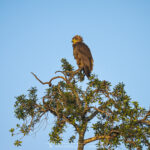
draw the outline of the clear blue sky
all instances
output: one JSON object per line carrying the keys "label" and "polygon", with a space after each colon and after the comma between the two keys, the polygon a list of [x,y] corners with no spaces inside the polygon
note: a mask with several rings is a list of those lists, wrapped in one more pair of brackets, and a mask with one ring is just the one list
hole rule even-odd
{"label": "clear blue sky", "polygon": [[[11,127],[15,127],[15,124],[18,123],[13,114],[15,98],[14,97],[26,92],[31,86],[37,86],[40,90],[39,94],[42,94],[43,90],[48,86],[42,86],[30,73],[31,71],[37,74],[43,81],[47,81],[54,76],[54,72],[60,69],[60,59],[64,57],[77,68],[73,55],[71,40],[73,36],[77,34],[81,35],[90,48],[94,59],[94,68],[93,72],[101,79],[110,81],[113,86],[119,82],[124,82],[126,86],[126,91],[133,99],[138,101],[140,105],[148,109],[150,105],[149,95],[150,91],[149,85],[150,85],[150,0],[63,0],[0,0],[0,66],[1,70],[0,77],[0,116],[1,120],[0,127],[0,149],[5,150],[42,150],[40,149],[49,150],[48,139],[48,132],[50,129],[51,124],[48,125],[47,129],[42,129],[35,135],[24,138],[24,142],[22,148],[17,148],[13,146],[13,143],[16,138],[12,138],[8,131]],[[63,145],[60,149],[65,150],[70,149],[70,147],[66,148]],[[70,134],[70,132],[65,134],[66,136]],[[52,146],[52,150],[57,149]],[[88,146],[85,148],[88,150]]]}

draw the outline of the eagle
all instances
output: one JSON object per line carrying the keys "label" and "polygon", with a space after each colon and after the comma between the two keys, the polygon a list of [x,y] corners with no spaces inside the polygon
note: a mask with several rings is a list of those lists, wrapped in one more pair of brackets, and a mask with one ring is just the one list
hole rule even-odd
{"label": "eagle", "polygon": [[83,38],[81,36],[77,35],[72,38],[73,53],[74,57],[76,60],[77,64],[79,68],[79,69],[83,70],[85,74],[87,77],[88,79],[90,76],[90,74],[93,69],[93,58],[90,50],[88,46],[83,42]]}

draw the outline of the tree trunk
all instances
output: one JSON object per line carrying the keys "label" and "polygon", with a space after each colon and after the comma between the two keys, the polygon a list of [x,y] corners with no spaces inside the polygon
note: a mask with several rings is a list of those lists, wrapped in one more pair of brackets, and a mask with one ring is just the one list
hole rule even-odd
{"label": "tree trunk", "polygon": [[84,150],[84,134],[79,134],[78,146],[78,150]]}
{"label": "tree trunk", "polygon": [[84,144],[82,143],[78,143],[78,150],[84,150]]}

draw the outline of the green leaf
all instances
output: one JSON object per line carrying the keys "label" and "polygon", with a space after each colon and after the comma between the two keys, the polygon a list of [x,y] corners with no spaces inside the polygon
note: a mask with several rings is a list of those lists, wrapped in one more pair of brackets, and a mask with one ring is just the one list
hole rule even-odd
{"label": "green leaf", "polygon": [[14,143],[14,145],[18,147],[19,146],[21,146],[22,141],[16,140]]}
{"label": "green leaf", "polygon": [[12,128],[8,131],[13,132],[14,132],[14,130],[16,129]]}

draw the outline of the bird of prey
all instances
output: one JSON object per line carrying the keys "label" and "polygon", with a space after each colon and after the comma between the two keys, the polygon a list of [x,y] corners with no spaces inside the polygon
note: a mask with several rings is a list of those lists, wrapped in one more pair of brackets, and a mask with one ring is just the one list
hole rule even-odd
{"label": "bird of prey", "polygon": [[83,41],[82,37],[78,35],[77,35],[72,38],[73,48],[73,53],[74,57],[76,60],[77,64],[79,68],[79,69],[83,70],[85,74],[87,77],[88,79],[90,76],[90,74],[93,69],[93,58],[89,48]]}

